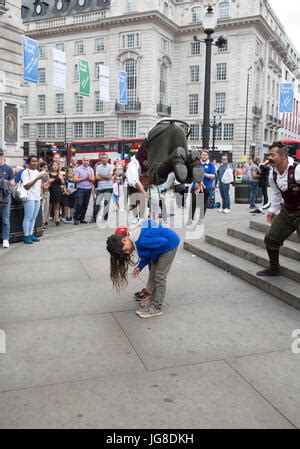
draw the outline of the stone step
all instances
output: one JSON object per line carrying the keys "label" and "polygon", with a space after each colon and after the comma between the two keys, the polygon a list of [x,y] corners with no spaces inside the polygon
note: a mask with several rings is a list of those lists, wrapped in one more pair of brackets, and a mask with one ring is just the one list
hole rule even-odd
{"label": "stone step", "polygon": [[[250,229],[252,229],[265,234],[269,231],[270,227],[269,225],[258,221],[251,220],[250,223]],[[297,235],[295,231],[288,239],[290,241],[294,241],[292,242],[300,243],[297,237]]]}
{"label": "stone step", "polygon": [[263,278],[256,276],[257,268],[256,264],[229,252],[205,242],[199,241],[199,243],[186,241],[184,244],[184,248],[194,254],[231,273],[246,281],[286,303],[300,310],[300,292],[299,283],[296,282],[283,276],[267,278],[268,277]]}
{"label": "stone step", "polygon": [[[221,236],[207,234],[205,238],[206,242],[222,249],[241,258],[249,261],[266,268],[269,267],[269,261],[267,253],[265,249],[256,246],[252,244],[241,241],[227,235]],[[300,267],[298,262],[284,256],[280,256],[281,273],[290,279],[300,283]],[[299,286],[299,292],[300,290],[300,284]]]}
{"label": "stone step", "polygon": [[[265,249],[264,235],[259,232],[252,229],[243,224],[240,224],[234,227],[229,227],[227,230],[227,234],[232,237],[255,245]],[[280,254],[298,261],[300,261],[300,245],[294,242],[286,241],[283,247],[280,248]]]}

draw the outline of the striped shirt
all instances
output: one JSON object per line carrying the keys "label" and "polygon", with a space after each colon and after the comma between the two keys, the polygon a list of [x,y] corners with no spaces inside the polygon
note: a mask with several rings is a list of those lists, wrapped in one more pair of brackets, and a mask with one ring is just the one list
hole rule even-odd
{"label": "striped shirt", "polygon": [[[96,170],[96,174],[100,175],[101,176],[105,176],[112,175],[113,173],[113,167],[112,165],[107,163],[106,165],[101,164],[97,166]],[[113,187],[113,183],[112,179],[108,180],[99,180],[97,190],[101,190],[112,189]]]}

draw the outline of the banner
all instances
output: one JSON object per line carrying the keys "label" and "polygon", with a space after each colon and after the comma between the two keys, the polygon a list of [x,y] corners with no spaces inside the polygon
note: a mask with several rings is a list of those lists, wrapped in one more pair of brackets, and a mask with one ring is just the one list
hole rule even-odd
{"label": "banner", "polygon": [[89,96],[90,94],[90,76],[89,65],[88,61],[83,59],[79,59],[79,95],[84,96]]}
{"label": "banner", "polygon": [[4,137],[4,141],[7,143],[16,143],[18,140],[18,110],[16,106],[14,105],[6,105],[4,109],[5,129]]}
{"label": "banner", "polygon": [[52,49],[53,53],[53,88],[57,90],[65,90],[66,88],[66,59],[65,52],[62,51],[55,48]]}
{"label": "banner", "polygon": [[127,104],[127,72],[123,71],[119,71],[119,103],[122,104]]}
{"label": "banner", "polygon": [[24,80],[33,83],[38,83],[38,62],[39,58],[38,47],[38,42],[25,36],[23,37],[24,59]]}
{"label": "banner", "polygon": [[294,84],[292,83],[281,83],[280,94],[280,103],[279,112],[282,113],[293,113],[294,111]]}
{"label": "banner", "polygon": [[109,84],[109,67],[102,65],[101,64],[99,69],[100,89],[100,100],[108,102],[110,101]]}

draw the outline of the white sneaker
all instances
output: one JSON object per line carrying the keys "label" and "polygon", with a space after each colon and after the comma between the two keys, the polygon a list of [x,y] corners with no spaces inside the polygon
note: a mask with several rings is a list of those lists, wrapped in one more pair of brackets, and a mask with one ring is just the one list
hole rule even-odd
{"label": "white sneaker", "polygon": [[231,211],[230,209],[229,209],[224,209],[223,213],[227,214],[232,212]]}
{"label": "white sneaker", "polygon": [[3,240],[3,248],[9,248],[10,244],[9,246],[9,241],[7,240]]}
{"label": "white sneaker", "polygon": [[224,209],[221,208],[217,210],[217,212],[222,213],[224,212]]}

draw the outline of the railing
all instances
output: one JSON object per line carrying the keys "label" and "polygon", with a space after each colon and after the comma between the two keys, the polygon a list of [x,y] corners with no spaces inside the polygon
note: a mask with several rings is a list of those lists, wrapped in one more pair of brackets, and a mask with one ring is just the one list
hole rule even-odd
{"label": "railing", "polygon": [[278,118],[271,115],[267,115],[266,118],[267,124],[272,125],[274,126],[274,124],[277,128],[281,128],[282,126],[282,120],[278,119]]}
{"label": "railing", "polygon": [[168,106],[160,103],[158,104],[157,105],[157,112],[158,114],[162,114],[167,116],[171,116],[171,106]]}
{"label": "railing", "polygon": [[36,29],[39,30],[50,28],[62,27],[65,26],[66,22],[66,19],[64,18],[56,18],[54,19],[50,19],[36,22]]}
{"label": "railing", "polygon": [[128,103],[126,104],[121,104],[116,101],[115,104],[115,111],[119,113],[128,112],[140,112],[141,110],[141,103],[138,99],[137,101],[128,101]]}
{"label": "railing", "polygon": [[74,24],[90,22],[96,21],[100,19],[105,19],[106,17],[106,11],[98,11],[90,13],[77,15],[74,16]]}
{"label": "railing", "polygon": [[255,105],[252,109],[252,113],[257,116],[261,118],[262,118],[262,107],[260,108],[256,106]]}

